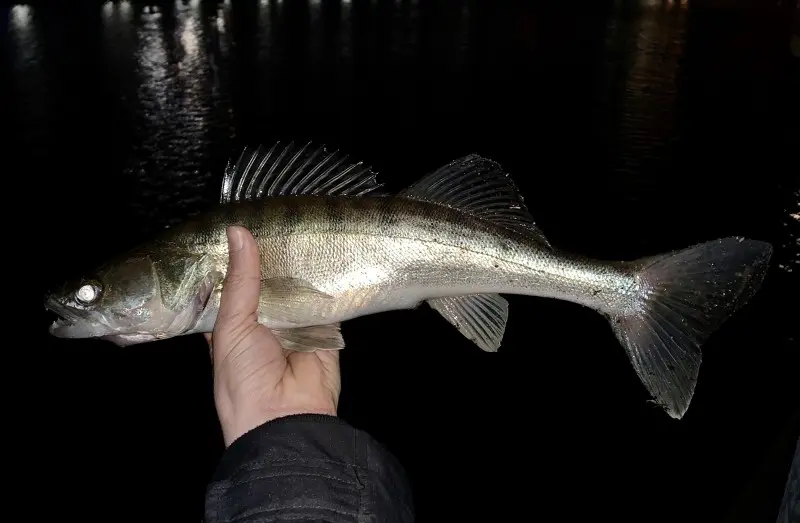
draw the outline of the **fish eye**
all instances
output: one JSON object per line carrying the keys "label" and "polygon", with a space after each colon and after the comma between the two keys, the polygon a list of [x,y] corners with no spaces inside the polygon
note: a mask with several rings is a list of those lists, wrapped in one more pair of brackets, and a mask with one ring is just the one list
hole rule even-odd
{"label": "fish eye", "polygon": [[100,289],[98,285],[91,283],[86,283],[79,288],[75,293],[75,297],[78,302],[84,305],[88,305],[96,301],[100,294]]}

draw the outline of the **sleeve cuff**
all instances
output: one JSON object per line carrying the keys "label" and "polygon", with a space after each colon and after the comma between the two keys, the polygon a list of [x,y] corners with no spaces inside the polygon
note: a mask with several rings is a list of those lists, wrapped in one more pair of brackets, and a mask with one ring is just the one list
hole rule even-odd
{"label": "sleeve cuff", "polygon": [[373,521],[368,516],[380,515],[380,521],[412,521],[412,505],[405,475],[399,463],[376,440],[337,417],[313,414],[304,414],[279,418],[259,426],[238,438],[225,452],[209,487],[206,502],[206,522],[221,521],[252,516],[269,520],[269,514],[278,514],[282,517],[328,518],[332,521]]}

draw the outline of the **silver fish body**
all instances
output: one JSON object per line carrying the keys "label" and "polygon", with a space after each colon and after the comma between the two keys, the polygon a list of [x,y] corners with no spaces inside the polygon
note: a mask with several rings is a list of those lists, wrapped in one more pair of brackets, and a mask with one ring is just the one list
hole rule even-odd
{"label": "silver fish body", "polygon": [[[284,196],[268,201],[247,202],[223,208],[199,221],[173,231],[171,242],[182,242],[187,250],[213,258],[212,268],[224,275],[227,271],[227,225],[247,226],[257,240],[262,258],[262,301],[259,321],[270,328],[284,329],[340,322],[364,315],[393,310],[413,308],[430,299],[477,294],[518,294],[564,299],[609,312],[623,309],[629,302],[634,279],[622,266],[557,253],[530,237],[442,205],[394,197],[367,197]],[[331,297],[325,300],[311,293],[290,318],[270,306],[271,283],[289,280],[301,281],[300,289],[311,288]],[[193,332],[212,331],[219,304],[220,288],[216,290]]]}
{"label": "silver fish body", "polygon": [[51,326],[53,335],[68,338],[102,337],[122,346],[213,330],[228,264],[227,226],[240,224],[253,232],[261,254],[261,291],[258,321],[270,328],[288,350],[338,350],[345,346],[338,326],[345,321],[360,316],[428,304],[483,351],[493,352],[499,349],[508,319],[508,304],[502,293],[554,298],[588,306],[606,317],[645,387],[673,418],[682,418],[692,399],[701,360],[700,346],[726,319],[756,293],[766,273],[773,248],[768,243],[740,238],[723,238],[672,252],[631,261],[605,261],[588,259],[556,250],[535,224],[511,178],[494,162],[474,154],[451,162],[396,195],[382,194],[371,170],[323,149],[276,147],[246,151],[225,172],[219,206],[192,219],[98,269],[93,277],[70,284],[46,298],[46,306],[62,317]]}

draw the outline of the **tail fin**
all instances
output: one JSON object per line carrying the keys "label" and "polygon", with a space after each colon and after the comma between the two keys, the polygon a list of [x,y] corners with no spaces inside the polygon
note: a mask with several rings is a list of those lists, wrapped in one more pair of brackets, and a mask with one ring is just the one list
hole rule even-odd
{"label": "tail fin", "polygon": [[681,419],[687,410],[693,397],[702,356],[699,348],[726,319],[749,300],[759,289],[766,273],[773,246],[768,243],[740,238],[731,237],[712,241],[660,256],[645,258],[632,262],[640,297],[628,311],[610,317],[612,327],[617,337],[624,347],[639,377],[656,402],[664,408],[672,418]]}

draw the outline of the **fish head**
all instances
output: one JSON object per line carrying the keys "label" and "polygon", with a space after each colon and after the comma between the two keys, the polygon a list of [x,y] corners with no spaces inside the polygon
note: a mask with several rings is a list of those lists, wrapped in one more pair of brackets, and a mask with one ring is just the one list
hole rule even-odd
{"label": "fish head", "polygon": [[70,281],[59,290],[45,296],[45,307],[59,317],[50,325],[49,332],[58,338],[101,338],[120,346],[125,346],[178,336],[191,329],[199,317],[215,285],[221,278],[214,272],[203,272],[203,257],[191,255],[161,255],[136,253],[107,264],[96,270],[93,276]]}

